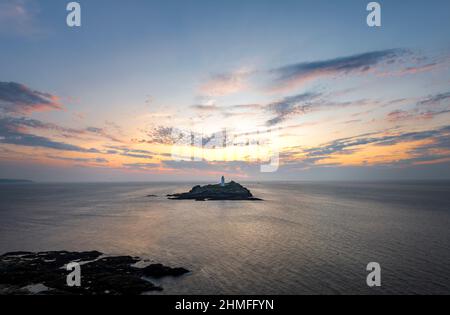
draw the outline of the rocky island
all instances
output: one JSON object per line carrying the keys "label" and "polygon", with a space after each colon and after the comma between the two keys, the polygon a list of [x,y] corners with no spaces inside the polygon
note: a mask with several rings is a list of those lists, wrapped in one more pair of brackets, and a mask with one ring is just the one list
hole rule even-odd
{"label": "rocky island", "polygon": [[[50,252],[10,252],[0,256],[0,295],[9,294],[17,294],[26,295],[31,294],[52,295],[134,295],[152,291],[160,291],[164,289],[152,283],[151,279],[161,278],[166,276],[177,277],[189,272],[187,269],[181,267],[173,268],[159,264],[149,264],[137,257],[125,256],[107,256],[97,251],[78,252],[58,251]],[[75,286],[71,287],[67,285],[67,275],[71,272],[66,270],[65,266],[72,262],[78,262],[81,267],[81,286]]]}
{"label": "rocky island", "polygon": [[198,201],[219,200],[249,200],[258,201],[263,200],[254,197],[250,191],[246,188],[238,183],[232,181],[226,184],[222,175],[222,179],[220,184],[214,184],[202,186],[198,185],[193,187],[189,192],[167,195],[168,198],[172,200],[194,200]]}

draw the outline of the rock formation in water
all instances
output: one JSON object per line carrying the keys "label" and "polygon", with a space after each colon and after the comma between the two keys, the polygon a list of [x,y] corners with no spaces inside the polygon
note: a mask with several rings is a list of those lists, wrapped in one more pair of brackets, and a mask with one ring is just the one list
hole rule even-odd
{"label": "rock formation in water", "polygon": [[238,183],[232,181],[228,183],[208,185],[202,186],[198,185],[192,188],[189,192],[176,194],[168,195],[169,199],[176,200],[195,200],[199,201],[216,200],[261,200],[261,199],[253,197],[252,193],[246,188]]}
{"label": "rock formation in water", "polygon": [[[178,277],[190,271],[183,268],[173,268],[158,264],[152,264],[142,267],[138,267],[134,264],[143,261],[138,257],[125,256],[109,257],[97,251],[79,252],[56,251],[35,253],[29,252],[12,252],[0,256],[0,294],[34,294],[57,295],[114,295],[139,294],[150,291],[162,291],[161,287],[155,285],[144,277],[157,278],[168,276]],[[66,277],[72,271],[67,271],[65,267],[70,262],[79,262],[81,267],[81,287],[68,287]]]}

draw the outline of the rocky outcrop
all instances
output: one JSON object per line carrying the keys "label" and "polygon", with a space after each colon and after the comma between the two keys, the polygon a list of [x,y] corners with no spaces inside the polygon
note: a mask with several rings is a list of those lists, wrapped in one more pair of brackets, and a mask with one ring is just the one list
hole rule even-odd
{"label": "rocky outcrop", "polygon": [[[56,251],[35,253],[29,252],[12,252],[0,256],[0,294],[26,294],[67,295],[133,295],[151,291],[161,291],[162,287],[155,285],[145,277],[159,278],[167,276],[177,277],[189,272],[186,268],[173,268],[158,264],[151,264],[142,268],[136,267],[135,264],[143,261],[138,257],[124,256],[108,257],[97,251],[79,252]],[[68,287],[66,279],[67,275],[71,272],[64,268],[69,262],[79,262],[81,266],[81,287]]]}
{"label": "rocky outcrop", "polygon": [[219,184],[215,185],[195,186],[188,192],[168,195],[169,199],[176,200],[195,200],[199,201],[216,200],[261,200],[261,199],[253,197],[252,193],[246,188],[238,183],[231,181],[230,183],[226,183],[224,187]]}

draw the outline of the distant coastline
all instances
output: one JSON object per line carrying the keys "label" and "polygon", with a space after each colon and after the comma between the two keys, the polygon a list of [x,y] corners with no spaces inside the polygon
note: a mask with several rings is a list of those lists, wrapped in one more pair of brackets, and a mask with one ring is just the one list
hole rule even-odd
{"label": "distant coastline", "polygon": [[0,178],[0,184],[28,184],[35,183],[31,180],[21,179],[6,179]]}

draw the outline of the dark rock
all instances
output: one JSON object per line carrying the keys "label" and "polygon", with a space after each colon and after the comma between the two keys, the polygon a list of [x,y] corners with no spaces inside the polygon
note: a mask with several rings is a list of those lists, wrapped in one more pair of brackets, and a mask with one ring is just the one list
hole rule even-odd
{"label": "dark rock", "polygon": [[114,295],[118,294],[123,295],[136,295],[148,291],[161,291],[162,288],[156,286],[150,282],[135,276],[136,275],[116,275],[112,274],[101,278],[96,282],[95,288],[99,294],[110,294]]}
{"label": "dark rock", "polygon": [[195,186],[188,192],[169,195],[166,196],[173,200],[194,200],[198,201],[217,200],[248,200],[257,201],[262,199],[253,197],[252,193],[246,188],[238,183],[232,181],[222,186],[219,184],[215,185]]}
{"label": "dark rock", "polygon": [[16,252],[9,252],[2,255],[0,257],[13,256],[20,256],[34,254],[31,252],[22,251],[18,251]]}
{"label": "dark rock", "polygon": [[[159,264],[151,265],[145,268],[137,268],[133,265],[141,260],[139,257],[124,256],[106,257],[100,257],[104,254],[97,251],[83,252],[75,252],[60,251],[56,252],[41,252],[37,253],[25,252],[12,252],[0,256],[0,294],[31,294],[24,287],[30,285],[43,284],[49,289],[38,294],[55,295],[114,295],[139,294],[148,291],[160,291],[163,289],[142,277],[151,276],[157,278],[164,276],[179,276],[189,271],[183,268],[172,268]],[[68,287],[65,279],[69,273],[63,266],[71,262],[81,262],[81,287]]]}

